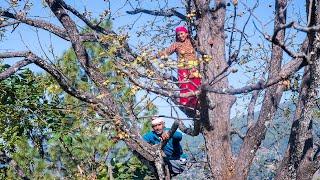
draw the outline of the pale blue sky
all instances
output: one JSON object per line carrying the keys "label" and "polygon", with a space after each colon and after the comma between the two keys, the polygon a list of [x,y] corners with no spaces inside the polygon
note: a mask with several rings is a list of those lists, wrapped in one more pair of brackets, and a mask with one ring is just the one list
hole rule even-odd
{"label": "pale blue sky", "polygon": [[[70,45],[70,43],[46,32],[21,24],[14,32],[8,31],[5,38],[0,43],[0,52],[30,49],[43,57],[47,56],[51,59],[53,55],[46,50],[52,49],[55,56],[60,56]],[[150,41],[145,37],[136,37],[135,31],[149,20],[153,20],[154,17],[146,15],[129,15],[124,12],[127,10],[131,10],[130,6],[122,7],[125,0],[111,0],[111,12],[114,16],[113,27],[116,31],[120,27],[132,22],[136,22],[131,31],[127,28],[125,29],[130,36],[129,43],[135,47],[140,43]],[[247,28],[250,41],[255,45],[256,45],[264,40],[259,37],[259,34],[253,24],[254,21],[259,29],[265,32],[271,33],[273,28],[273,18],[274,2],[263,0],[259,2],[259,7],[254,11],[252,19],[249,22]],[[89,10],[95,17],[104,10],[108,8],[108,2],[101,0],[66,0],[67,3],[76,7],[80,11]],[[50,21],[59,24],[55,18],[50,16],[47,9],[43,8],[42,0],[35,0],[30,16],[34,18],[38,18]],[[295,14],[291,13],[293,11],[299,12],[303,18],[305,9],[302,1],[296,0],[291,0],[288,9],[288,21],[295,19],[299,16],[299,13]],[[233,87],[242,87],[252,76],[246,76],[240,67],[238,73],[230,75],[229,79],[230,83]],[[170,108],[163,100],[159,99],[155,103],[159,105],[159,110],[160,114],[170,115]],[[246,1],[244,0],[239,3],[238,15],[239,14],[247,12],[241,2],[245,2],[249,4],[248,7],[252,7],[255,1],[251,0]],[[141,6],[150,9],[158,9],[159,7],[158,3],[151,3],[147,1],[142,1]],[[249,14],[248,13],[240,17],[243,18],[237,22],[237,26],[240,30]],[[179,1],[168,0],[168,7],[174,7],[181,6]],[[243,110],[244,103],[249,99],[247,97],[246,100],[239,100],[238,108]],[[0,3],[0,7],[8,7],[8,0],[2,0]],[[299,35],[296,39],[297,42],[301,42],[301,40],[304,35]],[[228,8],[228,13],[232,13],[234,7],[230,6]],[[233,108],[232,116],[236,115],[237,108]],[[36,66],[31,66],[33,70],[40,71]],[[137,1],[130,1],[134,7],[136,5]],[[43,49],[47,52],[43,53],[42,49]],[[184,10],[180,9],[183,14]],[[83,26],[81,22],[79,26]],[[286,59],[291,59],[286,56]],[[39,41],[37,34],[39,35]]]}

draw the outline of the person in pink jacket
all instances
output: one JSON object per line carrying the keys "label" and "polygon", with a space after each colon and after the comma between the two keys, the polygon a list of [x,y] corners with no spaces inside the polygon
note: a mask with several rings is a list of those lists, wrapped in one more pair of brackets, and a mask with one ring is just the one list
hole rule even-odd
{"label": "person in pink jacket", "polygon": [[196,108],[198,104],[198,99],[196,96],[198,89],[201,84],[201,77],[198,70],[199,62],[197,59],[195,51],[192,45],[190,37],[188,31],[185,27],[181,26],[175,29],[176,35],[176,41],[163,51],[158,54],[161,56],[169,56],[175,52],[178,57],[178,79],[180,91],[180,95],[185,95],[189,97],[180,97],[179,101],[181,105],[188,106],[186,107]]}

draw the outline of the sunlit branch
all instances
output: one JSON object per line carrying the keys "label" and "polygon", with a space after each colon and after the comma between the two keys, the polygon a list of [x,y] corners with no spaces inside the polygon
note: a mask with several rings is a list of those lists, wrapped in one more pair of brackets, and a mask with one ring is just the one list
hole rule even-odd
{"label": "sunlit branch", "polygon": [[[87,74],[93,81],[101,91],[101,88],[106,79],[102,73],[98,71],[96,67],[90,61],[89,55],[88,54],[82,43],[82,41],[79,35],[81,35],[80,34],[75,23],[59,3],[58,1],[50,0],[46,0],[47,3],[57,18],[59,20],[66,30],[67,34],[70,38],[70,41],[80,64]],[[109,96],[109,92],[100,92],[103,93]]]}
{"label": "sunlit branch", "polygon": [[94,96],[86,92],[81,92],[80,90],[76,90],[71,84],[67,78],[58,70],[53,66],[45,61],[39,58],[40,57],[34,57],[36,58],[34,62],[37,65],[46,71],[53,76],[56,81],[58,82],[61,87],[65,91],[69,94],[79,99],[89,103],[93,103],[95,104],[99,103],[99,99],[98,101]]}
{"label": "sunlit branch", "polygon": [[234,31],[236,24],[237,11],[237,7],[235,6],[234,5],[233,14],[233,19],[231,33],[230,37],[231,35],[229,42],[229,46],[228,53],[229,59],[228,64],[230,65],[231,63],[230,61],[231,57],[230,59],[231,55],[231,50],[233,45],[234,39],[233,34],[234,36]]}
{"label": "sunlit branch", "polygon": [[53,24],[49,22],[43,20],[37,19],[33,19],[25,17],[25,15],[19,15],[11,13],[8,11],[0,11],[0,16],[1,16],[17,20],[18,21],[25,24],[43,29],[53,33],[54,34],[64,39],[67,39],[67,37],[66,33],[64,29]]}
{"label": "sunlit branch", "polygon": [[289,24],[284,25],[275,31],[275,33],[280,30],[286,28],[293,28],[299,31],[305,32],[307,33],[312,32],[316,32],[320,30],[320,25],[308,26],[302,26],[298,24],[299,23],[292,21],[294,22],[287,23]]}
{"label": "sunlit branch", "polygon": [[7,78],[12,75],[18,71],[22,68],[32,63],[29,59],[25,59],[17,62],[13,65],[8,68],[3,72],[0,73],[0,80],[3,80]]}
{"label": "sunlit branch", "polygon": [[4,52],[0,53],[0,58],[9,58],[22,57],[26,57],[32,53],[28,51],[18,51],[16,52]]}
{"label": "sunlit branch", "polygon": [[175,16],[185,21],[186,21],[186,16],[175,10],[174,8],[162,10],[152,10],[142,9],[138,8],[140,9],[136,9],[132,11],[127,11],[128,14],[134,14],[143,13],[156,16],[161,16],[170,17]]}
{"label": "sunlit branch", "polygon": [[[7,11],[0,11],[0,16],[6,17],[9,18],[14,19],[17,21],[10,23],[8,23],[0,25],[0,27],[6,27],[10,25],[21,23],[22,23],[38,28],[45,30],[52,33],[61,38],[68,41],[70,40],[66,33],[65,29],[64,29],[49,22],[43,20],[37,19],[28,18],[24,16],[20,16],[16,14],[11,13]],[[83,41],[93,41],[93,42],[97,41],[97,37],[94,34],[90,33],[85,33],[80,36]]]}
{"label": "sunlit branch", "polygon": [[16,21],[12,22],[3,23],[1,24],[0,22],[0,28],[2,28],[10,26],[15,25],[19,23],[18,21]]}

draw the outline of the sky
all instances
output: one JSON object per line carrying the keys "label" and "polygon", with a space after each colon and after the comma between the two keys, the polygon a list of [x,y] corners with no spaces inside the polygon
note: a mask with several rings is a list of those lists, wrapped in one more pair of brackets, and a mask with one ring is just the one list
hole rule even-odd
{"label": "sky", "polygon": [[[65,50],[70,47],[70,43],[65,41],[39,29],[32,28],[21,23],[13,32],[11,28],[0,42],[0,52],[20,50],[30,50],[45,58],[47,57],[53,59],[62,55]],[[249,14],[244,3],[250,4],[247,7],[253,7],[254,3],[259,2],[259,7],[253,13],[251,18],[246,28],[252,43],[256,45],[265,41],[259,37],[259,30],[270,34],[273,29],[273,15],[274,5],[273,1],[260,0],[262,1],[244,0],[239,2],[239,7],[237,13],[241,19],[237,23],[237,27],[242,28]],[[129,4],[123,7],[125,0],[110,0],[112,18],[113,22],[113,28],[117,33],[120,27],[134,23],[132,28],[125,27],[123,33],[129,33],[129,44],[136,48],[140,43],[151,41],[148,37],[138,36],[134,33],[148,21],[154,20],[154,17],[146,15],[129,15],[124,12],[132,9]],[[103,0],[66,0],[67,3],[75,7],[82,12],[86,10],[91,12],[96,17],[109,7],[109,1]],[[44,7],[41,0],[33,0],[32,11],[28,14],[32,18],[42,19],[53,22],[58,25],[60,25],[56,19],[50,15],[48,9]],[[288,22],[300,16],[304,16],[304,7],[302,1],[295,0],[291,0],[288,9]],[[229,75],[230,84],[236,88],[244,85],[253,77],[244,75],[244,69],[239,68],[237,73]],[[165,100],[158,98],[155,103],[159,106],[159,114],[170,115],[171,110],[168,104],[163,101]],[[242,111],[245,104],[249,99],[248,96],[243,98],[239,99],[238,107],[233,108],[231,116],[233,117],[237,115],[237,111]],[[141,6],[150,9],[157,9],[165,5],[155,3],[156,1],[151,2],[147,1],[142,1]],[[181,1],[177,1],[169,0],[167,5],[170,7],[177,7],[181,6]],[[8,7],[8,0],[0,0],[0,7]],[[42,72],[42,70],[31,64],[30,68],[37,72]],[[227,7],[229,13],[233,13],[233,5]],[[129,1],[134,7],[139,1]],[[84,25],[77,18],[75,22],[82,26]],[[5,62],[12,63],[18,59],[12,59]],[[297,41],[304,36],[299,34]],[[266,52],[265,56],[270,55],[270,52]],[[259,64],[251,64],[252,67]],[[168,124],[173,123],[169,119]],[[294,15],[293,11],[299,12]],[[179,9],[182,13],[184,9]],[[170,41],[165,44],[168,45]],[[291,59],[287,57],[284,59]],[[169,33],[174,31],[168,31]]]}

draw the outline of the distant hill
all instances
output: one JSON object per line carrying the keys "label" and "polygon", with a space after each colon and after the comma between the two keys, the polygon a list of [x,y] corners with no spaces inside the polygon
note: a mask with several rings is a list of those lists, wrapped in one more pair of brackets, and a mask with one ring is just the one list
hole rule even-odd
{"label": "distant hill", "polygon": [[[249,179],[272,179],[274,176],[278,162],[280,162],[283,155],[287,147],[289,137],[291,128],[292,121],[294,114],[296,108],[294,104],[285,103],[280,105],[273,121],[267,124],[268,128],[265,138],[262,143],[260,148],[257,152],[257,155],[254,161],[254,163],[249,174]],[[204,150],[204,140],[201,134],[199,136],[193,137],[186,135],[183,136],[182,144],[185,151],[192,159],[194,155],[196,160],[200,161],[204,161],[206,157]],[[193,167],[189,170],[183,175],[176,179],[189,179],[189,177],[197,179],[206,179],[211,178],[204,175],[205,171],[206,170],[200,169],[204,167],[202,164],[201,166]],[[246,114],[235,118],[231,119],[231,124],[232,128],[238,128],[244,135],[247,130],[246,126],[247,118]],[[239,152],[242,141],[237,135],[232,135],[232,150],[235,154]],[[320,130],[319,119],[315,119],[313,123],[314,123],[315,134],[320,135]],[[255,120],[257,120],[259,112],[255,112]],[[200,177],[194,177],[197,173]]]}

